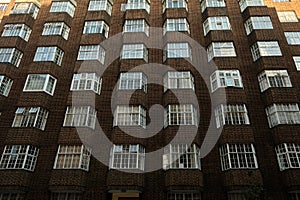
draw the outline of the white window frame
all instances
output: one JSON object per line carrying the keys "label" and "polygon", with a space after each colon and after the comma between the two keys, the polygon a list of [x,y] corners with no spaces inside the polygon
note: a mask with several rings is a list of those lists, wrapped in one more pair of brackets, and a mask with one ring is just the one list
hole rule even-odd
{"label": "white window frame", "polygon": [[200,1],[201,5],[201,9],[202,13],[206,10],[206,8],[212,7],[210,8],[225,7],[226,7],[226,4],[224,0],[202,0]]}
{"label": "white window frame", "polygon": [[35,168],[37,159],[39,153],[39,149],[36,147],[29,145],[6,145],[3,152],[0,163],[0,169],[20,169],[24,170],[31,171],[33,172]]}
{"label": "white window frame", "polygon": [[260,58],[261,57],[279,56],[283,56],[282,55],[281,51],[278,41],[257,41],[250,47],[253,59],[254,62]]}
{"label": "white window frame", "polygon": [[45,128],[49,112],[44,108],[42,107],[18,107],[15,113],[15,117],[13,122],[12,127],[18,127],[22,128],[26,127],[33,128],[37,128],[41,130],[44,130]]}
{"label": "white window frame", "polygon": [[234,44],[233,42],[213,42],[208,46],[207,51],[208,57],[208,61],[210,61],[214,58],[219,57],[237,57],[235,49]]}
{"label": "white window frame", "polygon": [[241,11],[242,13],[247,7],[260,6],[265,6],[264,0],[239,0],[239,3]]}
{"label": "white window frame", "polygon": [[106,38],[108,38],[109,28],[108,24],[104,21],[102,20],[98,20],[100,21],[85,21],[84,29],[83,30],[83,34],[101,34]]}
{"label": "white window frame", "polygon": [[247,35],[249,35],[252,31],[257,30],[268,30],[273,29],[272,21],[271,20],[270,16],[252,16],[245,21],[244,25],[246,32]]}
{"label": "white window frame", "polygon": [[7,8],[9,4],[10,3],[0,3],[0,11],[5,11]]}
{"label": "white window frame", "polygon": [[21,2],[19,3],[20,2],[16,3],[15,4],[10,13],[11,14],[30,14],[35,20],[37,16],[40,8],[35,4],[34,3],[26,2]]}
{"label": "white window frame", "polygon": [[216,109],[215,107],[215,111],[216,125],[218,129],[224,125],[245,125],[250,124],[250,123],[246,106],[245,104],[220,104]]}
{"label": "white window frame", "polygon": [[230,22],[228,16],[218,16],[214,17],[209,17],[203,22],[203,26],[204,36],[206,36],[210,31],[217,30],[222,31],[227,30],[231,30],[231,27]]}
{"label": "white window frame", "polygon": [[145,19],[126,19],[123,28],[123,33],[129,33],[144,32],[148,37],[149,35],[149,25],[146,21]]}
{"label": "white window frame", "polygon": [[186,0],[164,0],[162,1],[163,5],[163,13],[164,13],[166,9],[175,9],[182,8],[186,9],[187,12],[188,10],[188,1]]}
{"label": "white window frame", "polygon": [[82,200],[82,192],[78,191],[52,191],[50,196],[50,200]]}
{"label": "white window frame", "polygon": [[200,158],[200,148],[195,144],[169,144],[164,148],[163,163],[163,168],[164,170],[173,169],[201,169]]}
{"label": "white window frame", "polygon": [[300,45],[300,32],[284,32],[284,34],[286,38],[288,44],[291,45]]}
{"label": "white window frame", "polygon": [[23,200],[25,198],[25,194],[24,192],[14,191],[2,191],[4,192],[0,192],[0,200]]}
{"label": "white window frame", "polygon": [[38,47],[35,54],[33,62],[53,62],[57,64],[59,66],[61,66],[62,60],[64,55],[64,51],[58,47],[56,46],[44,46],[42,47]]}
{"label": "white window frame", "polygon": [[165,116],[164,121],[164,125],[165,129],[167,126],[182,126],[180,125],[187,126],[198,126],[198,114],[197,110],[193,104],[175,104],[173,105],[169,105],[165,108],[165,112],[164,114]]}
{"label": "white window frame", "polygon": [[274,127],[281,124],[300,124],[300,111],[297,103],[275,103],[269,106],[265,109],[269,125],[270,128]]}
{"label": "white window frame", "polygon": [[300,167],[300,144],[292,143],[283,143],[281,144],[280,144],[275,147],[275,151],[277,156],[277,159],[280,171],[283,171],[289,169],[299,169]]}
{"label": "white window frame", "polygon": [[4,29],[2,33],[1,37],[15,37],[13,36],[19,37],[26,41],[28,41],[32,30],[30,27],[25,24],[5,24],[4,27]]}
{"label": "white window frame", "polygon": [[293,60],[296,67],[297,71],[300,71],[300,56],[293,56]]}
{"label": "white window frame", "polygon": [[102,64],[104,64],[105,56],[105,50],[99,45],[83,45],[79,47],[78,55],[77,60],[96,60],[100,62]]}
{"label": "white window frame", "polygon": [[110,161],[110,169],[119,169],[138,170],[144,170],[145,160],[145,149],[142,145],[138,144],[114,144],[111,150]]}
{"label": "white window frame", "polygon": [[190,29],[189,24],[187,20],[187,18],[167,18],[164,23],[163,28],[163,33],[166,34],[168,32],[174,31],[179,32],[186,32],[190,34]]}
{"label": "white window frame", "polygon": [[57,80],[56,78],[49,74],[28,74],[27,77],[23,90],[23,91],[28,92],[44,92],[53,96],[54,93]]}
{"label": "white window frame", "polygon": [[168,192],[167,196],[167,200],[201,200],[201,193],[198,191],[191,191],[189,190],[185,191],[179,190],[181,191],[176,191]]}
{"label": "white window frame", "polygon": [[1,75],[0,73],[0,95],[2,95],[6,97],[9,95],[10,90],[13,83],[13,80],[10,78],[4,75]]}
{"label": "white window frame", "polygon": [[83,145],[59,145],[54,164],[53,169],[78,169],[86,171],[89,171],[89,167],[91,154],[91,149],[86,147]]}
{"label": "white window frame", "polygon": [[95,125],[97,116],[97,112],[94,107],[88,106],[68,106],[66,109],[64,121],[63,126],[66,127],[85,127],[93,129],[95,129]]}
{"label": "white window frame", "polygon": [[121,55],[121,59],[144,59],[147,63],[148,61],[148,50],[145,44],[139,43],[135,44],[123,44]]}
{"label": "white window frame", "polygon": [[118,105],[115,110],[114,113],[114,119],[113,126],[142,126],[140,127],[146,128],[146,109],[144,108],[140,105],[129,105],[131,106],[125,105]]}
{"label": "white window frame", "polygon": [[268,89],[268,88],[277,87],[292,87],[292,86],[287,70],[265,70],[258,75],[258,79],[261,91],[262,92]]}
{"label": "white window frame", "polygon": [[44,24],[44,28],[42,34],[43,35],[58,35],[62,36],[65,40],[68,40],[69,33],[70,31],[70,27],[66,24],[63,22],[49,22]]}
{"label": "white window frame", "polygon": [[145,92],[147,92],[147,77],[144,73],[140,72],[125,72],[127,73],[122,73],[120,74],[119,85],[119,90],[133,90],[140,89],[144,91]]}
{"label": "white window frame", "polygon": [[210,77],[211,86],[212,92],[216,91],[219,88],[233,87],[238,88],[243,88],[242,79],[239,70],[216,70]]}
{"label": "white window frame", "polygon": [[292,190],[294,191],[290,191],[288,192],[289,198],[289,199],[294,200],[300,200],[300,190]]}
{"label": "white window frame", "polygon": [[90,0],[89,4],[88,11],[106,11],[108,15],[111,15],[112,9],[112,5],[113,5],[112,1],[108,0]]}
{"label": "white window frame", "polygon": [[178,42],[174,43],[167,43],[165,47],[164,48],[164,59],[162,60],[166,61],[166,59],[179,58],[192,59],[192,50],[189,44],[190,43],[184,42]]}
{"label": "white window frame", "polygon": [[281,23],[292,22],[297,22],[299,21],[295,12],[296,11],[277,11],[277,13],[279,20]]}
{"label": "white window frame", "polygon": [[[142,9],[146,10],[147,13],[150,13],[150,0],[127,0],[127,4],[124,5],[126,6],[125,10],[129,10]],[[123,7],[122,9],[124,9]]]}
{"label": "white window frame", "polygon": [[189,71],[169,71],[164,75],[163,79],[164,83],[164,92],[168,90],[169,89],[190,89],[194,90],[194,78],[193,74]]}
{"label": "white window frame", "polygon": [[75,12],[76,5],[75,5],[70,1],[52,1],[51,7],[49,12],[52,13],[57,13],[64,12],[68,14],[69,16],[73,17]]}
{"label": "white window frame", "polygon": [[253,144],[227,144],[229,143],[222,145],[219,149],[221,163],[221,167],[222,171],[224,171],[232,169],[256,169],[258,168],[258,164],[255,149]]}
{"label": "white window frame", "polygon": [[78,74],[74,74],[73,77],[70,90],[73,91],[92,91],[100,95],[102,82],[102,78],[96,73],[76,73]]}
{"label": "white window frame", "polygon": [[19,65],[23,56],[23,53],[19,50],[15,48],[0,48],[0,63],[10,63],[16,67],[19,67]]}

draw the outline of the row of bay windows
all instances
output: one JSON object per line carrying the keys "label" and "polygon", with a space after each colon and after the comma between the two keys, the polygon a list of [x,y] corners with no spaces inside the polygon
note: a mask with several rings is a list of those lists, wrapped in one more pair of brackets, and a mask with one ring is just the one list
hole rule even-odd
{"label": "row of bay windows", "polygon": [[[282,54],[278,41],[256,41],[250,48],[254,62],[262,57],[282,56]],[[64,51],[60,48],[56,46],[43,46],[41,47],[37,47],[33,62],[53,62],[58,65],[61,66],[64,54]],[[192,49],[188,42],[176,42],[172,43],[170,42],[165,45],[164,49],[163,60],[177,58],[192,59]],[[212,42],[207,49],[208,60],[210,61],[215,58],[226,57],[235,57],[237,56],[233,42]],[[121,59],[142,59],[148,62],[148,49],[144,43],[136,43],[134,44],[123,44],[122,50],[120,56]],[[78,61],[87,60],[96,60],[103,64],[105,60],[105,50],[99,45],[83,45],[79,47],[77,59]],[[16,67],[18,67],[21,61],[23,54],[18,48],[2,47],[0,49],[0,63],[10,63]],[[292,45],[300,45],[300,32],[285,32],[288,43]],[[300,70],[299,58],[300,56],[293,56],[294,62],[297,70]]]}
{"label": "row of bay windows", "polygon": [[[254,146],[252,143],[246,144],[227,144],[220,145],[219,150],[221,169],[223,171],[234,169],[258,169],[258,162]],[[200,160],[200,148],[195,144],[170,144],[164,147],[164,153],[161,159],[164,170],[173,169],[201,169]],[[109,169],[115,169],[144,170],[146,157],[146,153],[145,147],[139,144],[114,144],[111,148],[110,154]],[[30,171],[34,171],[38,157],[39,152],[39,148],[31,145],[6,145],[0,160],[0,169],[21,169]],[[83,145],[59,145],[56,156],[53,168],[56,169],[79,169],[88,171],[89,169],[91,153],[91,149]],[[282,143],[274,147],[276,153],[280,171],[283,171],[289,169],[300,169],[300,144],[292,143]]]}
{"label": "row of bay windows", "polygon": [[[300,124],[300,112],[298,104],[294,103],[274,103],[265,108],[265,110],[270,128],[277,126],[277,125]],[[182,125],[187,126],[198,126],[198,113],[196,108],[191,104],[175,104],[173,105],[169,105],[165,107],[164,120],[164,127],[173,126],[178,126]],[[247,109],[245,104],[221,104],[216,107],[214,111],[217,129],[225,125],[248,125],[250,122]],[[113,126],[140,126],[146,129],[147,121],[146,122],[147,115],[147,111],[142,105],[132,105],[128,106],[122,105],[117,105],[114,111],[114,115]],[[15,117],[12,124],[12,127],[29,127],[36,128],[41,130],[45,129],[49,111],[42,107],[18,107],[15,112]],[[66,127],[85,127],[94,129],[97,118],[97,110],[90,106],[67,106],[63,126]]]}

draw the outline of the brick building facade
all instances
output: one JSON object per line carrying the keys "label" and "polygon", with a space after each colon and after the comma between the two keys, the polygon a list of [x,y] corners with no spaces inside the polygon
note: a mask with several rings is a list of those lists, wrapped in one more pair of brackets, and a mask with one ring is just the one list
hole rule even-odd
{"label": "brick building facade", "polygon": [[299,108],[300,84],[300,0],[150,0],[84,0],[78,1],[40,0],[0,0],[0,154],[0,200],[63,200],[87,199],[92,200],[132,200],[136,199],[151,200],[243,200],[247,199],[300,200],[300,112]]}

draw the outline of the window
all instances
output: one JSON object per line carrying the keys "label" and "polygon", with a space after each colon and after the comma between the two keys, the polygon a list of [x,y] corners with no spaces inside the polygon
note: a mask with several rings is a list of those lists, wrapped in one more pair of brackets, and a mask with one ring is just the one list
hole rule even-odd
{"label": "window", "polygon": [[259,59],[260,57],[271,56],[282,56],[282,54],[279,45],[277,41],[259,41],[255,43],[249,48],[251,48],[252,58],[253,56],[253,61],[255,61]]}
{"label": "window", "polygon": [[208,55],[208,59],[209,61],[216,57],[236,57],[235,47],[234,46],[233,42],[212,42],[209,46],[207,50]]}
{"label": "window", "polygon": [[3,152],[0,163],[0,169],[21,169],[30,171],[34,171],[39,151],[39,149],[33,146],[29,145],[6,145]]}
{"label": "window", "polygon": [[65,1],[57,2],[59,1],[54,1],[54,3],[53,1],[50,9],[50,14],[51,12],[53,13],[60,12],[64,12],[68,13],[72,18],[74,15],[75,9],[75,5],[73,4],[69,1]]}
{"label": "window", "polygon": [[127,0],[127,4],[125,4],[126,6],[126,10],[135,9],[143,9],[147,11],[149,14],[150,12],[150,5],[148,1],[149,0]]}
{"label": "window", "polygon": [[0,63],[10,63],[16,67],[18,67],[21,61],[23,54],[22,52],[15,48],[0,48]]}
{"label": "window", "polygon": [[300,200],[300,191],[290,191],[289,194],[289,200]]}
{"label": "window", "polygon": [[247,111],[245,104],[237,104],[229,105],[221,104],[215,109],[215,113],[217,128],[218,128],[224,125],[237,125],[250,124]]}
{"label": "window", "polygon": [[280,22],[298,22],[298,19],[296,13],[293,11],[277,11],[278,19],[279,17]]}
{"label": "window", "polygon": [[164,170],[165,169],[200,169],[200,151],[199,147],[195,144],[190,145],[186,144],[170,144],[164,148],[163,163]]}
{"label": "window", "polygon": [[190,89],[194,90],[194,77],[190,71],[170,71],[166,73],[164,77],[164,91],[166,91],[168,89]]}
{"label": "window", "polygon": [[144,170],[145,154],[145,148],[142,146],[138,144],[126,144],[120,145],[122,144],[118,145],[113,145],[111,153],[110,168],[115,169],[133,169]]}
{"label": "window", "polygon": [[94,129],[95,127],[96,116],[97,112],[93,107],[89,106],[68,106],[65,115],[64,124],[63,126],[83,127],[88,127]]}
{"label": "window", "polygon": [[243,87],[241,75],[240,76],[239,70],[216,70],[210,77],[212,92],[213,92],[219,88],[230,87],[234,87],[241,88]]}
{"label": "window", "polygon": [[261,91],[262,92],[266,90],[271,87],[292,87],[289,76],[287,72],[287,70],[266,70],[264,71],[258,75],[258,79]]}
{"label": "window", "polygon": [[73,192],[65,191],[67,192],[62,192],[54,191],[56,192],[51,192],[50,200],[82,200],[82,193],[80,192]]}
{"label": "window", "polygon": [[139,19],[135,20],[125,20],[125,22],[123,30],[125,32],[143,32],[147,34],[148,36],[149,34],[149,26],[147,22],[145,21],[147,20],[142,19]]}
{"label": "window", "polygon": [[227,195],[228,199],[229,200],[246,200],[245,196],[242,191],[231,191],[230,193],[229,191]]}
{"label": "window", "polygon": [[78,54],[77,60],[96,60],[100,62],[102,64],[104,64],[105,54],[105,52],[103,48],[99,45],[87,45],[83,46],[80,46]]}
{"label": "window", "polygon": [[166,9],[179,8],[183,8],[187,10],[188,11],[187,1],[185,0],[163,0],[163,11],[164,13]]}
{"label": "window", "polygon": [[83,32],[83,34],[102,34],[106,39],[108,36],[109,30],[109,26],[103,21],[86,21],[85,24]]}
{"label": "window", "polygon": [[300,112],[298,106],[299,105],[295,103],[293,104],[276,104],[274,103],[266,108],[266,112],[269,124],[270,129],[271,128],[278,125],[283,124],[300,124]]}
{"label": "window", "polygon": [[58,35],[62,36],[65,40],[67,40],[69,35],[70,29],[69,25],[68,27],[64,22],[55,22],[51,23],[45,23],[42,35]]}
{"label": "window", "polygon": [[34,59],[35,62],[49,62],[47,61],[53,62],[60,66],[61,66],[62,61],[64,53],[61,49],[55,46],[50,46],[48,47],[38,47],[36,51],[36,53]]}
{"label": "window", "polygon": [[290,2],[292,0],[273,0],[273,2]]}
{"label": "window", "polygon": [[143,44],[124,44],[122,49],[121,58],[122,59],[144,59],[147,63],[148,59],[148,52],[147,47]]}
{"label": "window", "polygon": [[[7,8],[9,4],[4,3],[0,3],[0,11],[5,11]],[[1,199],[1,198],[0,197],[0,199]]]}
{"label": "window", "polygon": [[110,15],[111,15],[112,7],[112,2],[109,0],[90,0],[89,4],[88,11],[105,11]]}
{"label": "window", "polygon": [[276,146],[275,149],[280,170],[281,171],[288,169],[296,168],[300,168],[300,144],[290,143],[283,143]]}
{"label": "window", "polygon": [[172,192],[168,193],[167,198],[167,200],[201,200],[201,196],[200,192],[185,191],[181,191],[179,192]]}
{"label": "window", "polygon": [[256,17],[252,17],[248,18],[244,24],[247,35],[248,35],[254,30],[260,30],[273,29],[273,26],[271,20],[269,16],[258,16]]}
{"label": "window", "polygon": [[43,130],[45,129],[47,119],[48,115],[48,111],[44,108],[40,107],[18,107],[15,113],[15,117],[13,122],[12,127],[32,127],[37,128]]}
{"label": "window", "polygon": [[10,13],[11,14],[30,14],[35,20],[37,16],[39,11],[39,7],[36,5],[32,3],[16,3]]}
{"label": "window", "polygon": [[210,31],[215,30],[231,30],[230,21],[229,23],[229,18],[226,16],[220,16],[216,17],[209,17],[204,21],[203,26],[204,32],[204,36],[206,36]]}
{"label": "window", "polygon": [[7,97],[10,91],[13,81],[13,80],[8,77],[4,76],[5,75],[0,75],[0,95],[6,96]]}
{"label": "window", "polygon": [[298,71],[300,71],[300,56],[293,56],[294,63]]}
{"label": "window", "polygon": [[300,45],[300,32],[284,32],[286,39],[289,45]]}
{"label": "window", "polygon": [[193,125],[198,126],[197,110],[196,109],[192,104],[184,104],[180,105],[168,105],[165,110],[165,127],[175,125]]}
{"label": "window", "polygon": [[36,91],[42,91],[47,93],[51,95],[53,95],[55,88],[57,79],[52,76],[48,74],[29,74],[27,77],[23,91],[31,92]]}
{"label": "window", "polygon": [[17,36],[25,40],[26,41],[28,41],[29,38],[32,30],[31,30],[30,26],[29,28],[26,24],[6,24],[4,27],[4,28],[3,32],[1,36],[4,37]]}
{"label": "window", "polygon": [[146,126],[146,111],[141,105],[133,106],[118,105],[114,113],[114,126],[142,126],[144,129]]}
{"label": "window", "polygon": [[16,191],[17,192],[12,192],[8,191],[10,192],[0,192],[0,200],[23,200],[25,195],[23,194],[25,193],[20,193]]}
{"label": "window", "polygon": [[89,90],[93,91],[97,94],[100,94],[102,80],[98,74],[94,73],[80,73],[78,74],[74,74],[73,77],[71,87],[71,91],[78,91]]}
{"label": "window", "polygon": [[164,34],[169,31],[173,31],[184,32],[190,33],[189,23],[188,22],[186,18],[174,18],[170,19],[171,18],[167,19],[166,20],[163,26],[164,28]]}
{"label": "window", "polygon": [[262,0],[239,0],[239,3],[241,11],[242,13],[247,7],[260,6],[264,6],[264,1]]}
{"label": "window", "polygon": [[119,86],[119,90],[132,90],[141,89],[145,91],[146,93],[147,87],[147,78],[145,74],[141,72],[128,72],[126,73],[121,73],[120,75]]}
{"label": "window", "polygon": [[226,7],[225,1],[223,0],[201,0],[201,9],[203,13],[206,9],[206,8],[211,7]]}
{"label": "window", "polygon": [[188,43],[184,42],[186,43],[167,43],[167,44],[164,49],[164,60],[166,60],[168,58],[190,58],[190,60],[192,56],[192,52],[191,48]]}
{"label": "window", "polygon": [[87,148],[83,145],[73,145],[75,146],[67,145],[59,145],[54,165],[54,169],[79,169],[87,171],[89,170],[89,161],[90,163],[91,150]]}
{"label": "window", "polygon": [[231,169],[254,169],[258,168],[258,167],[255,150],[253,144],[223,144],[219,149],[221,161],[221,165],[222,171],[228,170]]}

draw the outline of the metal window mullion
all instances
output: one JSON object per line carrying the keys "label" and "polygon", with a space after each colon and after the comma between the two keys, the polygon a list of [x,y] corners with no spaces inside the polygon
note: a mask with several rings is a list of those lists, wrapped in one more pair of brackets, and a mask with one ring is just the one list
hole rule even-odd
{"label": "metal window mullion", "polygon": [[230,155],[231,154],[229,146],[229,144],[226,144],[227,153],[229,164],[228,162],[229,168],[230,170],[232,167]]}

